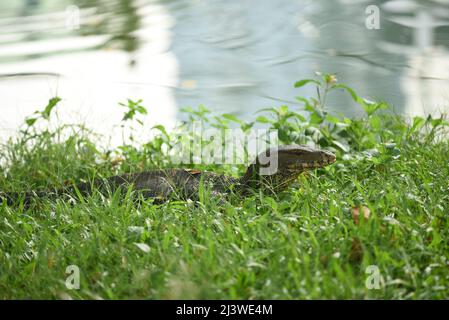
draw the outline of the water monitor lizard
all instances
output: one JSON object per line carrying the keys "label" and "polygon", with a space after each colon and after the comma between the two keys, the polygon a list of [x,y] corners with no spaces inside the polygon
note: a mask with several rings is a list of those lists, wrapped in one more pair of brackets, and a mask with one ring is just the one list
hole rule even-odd
{"label": "water monitor lizard", "polygon": [[[92,190],[97,190],[104,194],[121,190],[126,191],[130,186],[145,198],[152,198],[160,202],[165,201],[173,197],[184,199],[197,199],[201,183],[206,188],[210,188],[211,194],[219,196],[224,196],[231,192],[242,195],[247,195],[250,190],[262,189],[277,192],[283,190],[303,172],[312,169],[324,167],[335,162],[336,158],[333,153],[303,145],[285,145],[269,149],[259,154],[256,158],[248,167],[245,174],[240,179],[211,172],[188,169],[160,169],[134,173],[128,173],[103,179],[98,178],[90,182],[81,183],[77,185],[58,189],[34,192],[20,192],[0,193],[0,201],[5,200],[10,206],[22,199],[25,206],[31,203],[33,198],[51,198],[69,194],[76,195],[76,190],[84,196],[92,194]],[[260,174],[263,169],[267,169],[267,159],[276,159],[276,171],[271,174],[265,175]]]}

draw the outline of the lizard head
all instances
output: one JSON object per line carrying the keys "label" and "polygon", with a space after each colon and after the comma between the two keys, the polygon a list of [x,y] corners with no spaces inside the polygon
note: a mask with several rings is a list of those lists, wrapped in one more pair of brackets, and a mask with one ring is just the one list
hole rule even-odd
{"label": "lizard head", "polygon": [[285,145],[281,146],[275,147],[266,150],[258,155],[253,163],[249,166],[245,175],[242,179],[242,183],[246,185],[253,185],[256,180],[256,186],[259,185],[261,180],[275,190],[282,189],[286,187],[291,182],[297,179],[300,174],[305,171],[324,167],[333,163],[336,161],[336,156],[331,152],[314,148],[306,145]]}
{"label": "lizard head", "polygon": [[303,171],[324,167],[333,163],[336,161],[336,156],[331,152],[314,148],[306,145],[288,145],[276,147],[273,151],[277,152],[278,170],[283,170],[300,173]]}

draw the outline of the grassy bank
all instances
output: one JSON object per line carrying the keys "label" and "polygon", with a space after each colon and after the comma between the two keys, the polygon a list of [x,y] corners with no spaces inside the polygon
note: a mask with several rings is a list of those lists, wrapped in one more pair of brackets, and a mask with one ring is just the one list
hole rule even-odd
{"label": "grassy bank", "polygon": [[[297,98],[305,104],[300,113],[285,106],[263,111],[251,122],[242,122],[231,115],[211,117],[204,108],[186,110],[191,121],[198,120],[222,129],[235,124],[246,130],[260,123],[278,130],[281,143],[312,143],[337,153],[337,164],[300,177],[296,185],[276,196],[253,195],[247,198],[230,197],[224,204],[206,194],[199,203],[175,201],[156,206],[149,201],[136,203],[134,194],[104,198],[97,194],[87,198],[74,197],[72,204],[62,200],[37,200],[34,206],[26,210],[19,204],[11,206],[0,205],[0,298],[136,298],[140,299],[183,298],[287,298],[345,298],[418,299],[448,298],[449,294],[449,144],[444,131],[448,124],[444,119],[416,118],[407,121],[391,113],[386,104],[365,101],[349,88],[337,83],[334,77],[325,74],[322,79],[299,81],[295,86],[317,85],[320,93],[316,98]],[[38,130],[35,124],[48,122],[59,100],[52,99],[46,109],[27,119],[18,138],[1,146],[0,191],[18,191],[60,186],[90,178],[170,165],[166,152],[174,138],[161,127],[154,128],[155,137],[137,147],[127,143],[114,150],[104,150],[93,143],[92,133],[82,127],[62,126]],[[358,120],[338,117],[326,112],[325,100],[333,90],[346,90],[366,115]],[[140,102],[127,101],[124,121],[139,127],[146,113]],[[66,268],[75,264],[80,270],[80,290],[68,290]],[[195,167],[233,174],[242,173],[243,167],[211,165]],[[369,289],[366,284],[371,282],[372,269],[379,272],[379,289]]]}

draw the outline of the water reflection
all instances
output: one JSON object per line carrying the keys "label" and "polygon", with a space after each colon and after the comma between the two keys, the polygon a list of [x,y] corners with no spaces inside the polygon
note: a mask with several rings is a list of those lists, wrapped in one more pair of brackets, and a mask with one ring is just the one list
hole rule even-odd
{"label": "water reflection", "polygon": [[[124,110],[118,107],[118,102],[128,99],[143,99],[150,110],[151,118],[148,122],[148,127],[158,122],[170,126],[176,118],[175,104],[171,88],[176,82],[177,63],[173,54],[169,52],[171,19],[164,7],[155,2],[144,4],[138,6],[128,1],[95,1],[95,7],[88,3],[82,6],[80,0],[81,27],[77,30],[68,30],[65,25],[65,4],[50,13],[36,12],[33,15],[18,19],[30,19],[33,23],[21,24],[24,32],[41,36],[38,40],[0,44],[5,50],[0,50],[1,75],[0,82],[0,94],[3,100],[3,116],[0,120],[0,127],[9,134],[22,121],[24,116],[45,105],[50,96],[56,94],[64,98],[61,108],[61,121],[74,122],[82,122],[102,133],[109,136],[114,125],[119,123]],[[35,73],[34,77],[4,77],[16,73]],[[52,19],[53,29],[43,31],[43,21]],[[112,134],[115,141],[121,137],[120,130],[115,130]],[[47,77],[42,73],[52,73],[60,76]],[[14,28],[14,19],[7,27]],[[122,15],[115,15],[120,11]]]}
{"label": "water reflection", "polygon": [[[298,79],[311,77],[315,71],[336,72],[339,79],[369,98],[387,100],[393,104],[398,112],[406,114],[436,113],[449,110],[449,0],[422,1],[290,0],[190,1],[168,0],[75,0],[54,2],[41,0],[20,0],[0,3],[0,93],[3,101],[0,128],[14,130],[24,117],[46,102],[51,95],[57,93],[64,98],[62,118],[72,121],[81,120],[109,135],[111,126],[120,120],[122,110],[116,105],[127,98],[142,99],[151,111],[148,125],[159,122],[169,125],[179,118],[179,107],[203,104],[219,112],[230,112],[249,118],[259,108],[281,104],[286,100],[295,107],[294,97],[298,95],[314,95],[313,88],[295,89],[291,85]],[[345,93],[336,93],[329,108],[350,115],[359,115],[360,111]],[[374,3],[380,7],[380,30],[367,30],[365,8]],[[79,28],[68,28],[67,5],[79,6]]]}
{"label": "water reflection", "polygon": [[408,29],[408,38],[404,41],[379,41],[380,48],[387,53],[404,57],[407,66],[399,77],[399,82],[404,101],[405,111],[410,114],[421,114],[429,112],[447,112],[449,103],[449,94],[448,90],[449,70],[448,34],[449,26],[449,1],[436,1],[432,3],[420,1],[396,1],[388,1],[383,6],[384,10],[390,13],[389,18],[391,25],[390,30],[397,28]]}

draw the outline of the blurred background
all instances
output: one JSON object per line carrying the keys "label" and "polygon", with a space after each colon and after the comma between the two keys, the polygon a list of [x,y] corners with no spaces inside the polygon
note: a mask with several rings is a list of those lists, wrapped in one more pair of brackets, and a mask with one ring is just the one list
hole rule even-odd
{"label": "blurred background", "polygon": [[[100,133],[107,133],[121,120],[124,110],[117,105],[127,99],[142,100],[149,113],[146,125],[158,123],[169,126],[184,116],[179,111],[181,107],[203,105],[218,113],[232,113],[244,119],[251,119],[260,108],[285,104],[300,109],[294,97],[315,95],[314,87],[293,88],[294,81],[314,77],[316,71],[336,74],[339,80],[355,89],[360,95],[373,100],[384,100],[393,105],[396,112],[406,115],[437,114],[449,111],[449,0],[399,0],[389,1],[337,0],[109,0],[9,0],[0,2],[0,133],[3,138],[13,134],[26,116],[46,105],[49,98],[57,95],[64,99],[59,109],[61,121],[82,122]],[[329,108],[334,112],[352,116],[360,115],[361,111],[346,93],[336,92],[330,100]],[[366,27],[373,11],[366,11],[371,4],[379,8],[379,29]]]}

